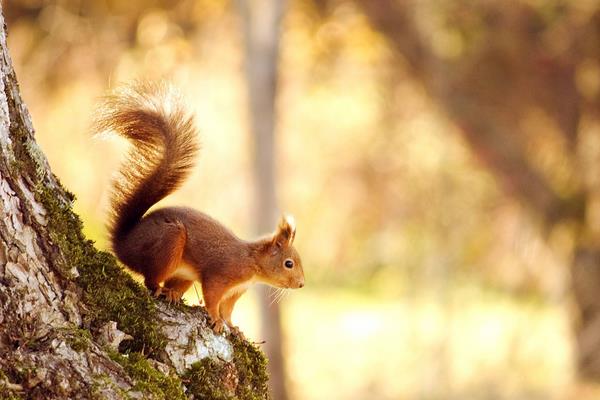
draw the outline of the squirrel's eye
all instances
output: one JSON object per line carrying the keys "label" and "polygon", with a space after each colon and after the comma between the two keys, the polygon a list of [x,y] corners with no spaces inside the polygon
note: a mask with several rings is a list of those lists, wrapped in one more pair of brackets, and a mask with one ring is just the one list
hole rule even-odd
{"label": "squirrel's eye", "polygon": [[294,267],[294,261],[290,259],[286,259],[288,260],[285,260],[284,265],[285,267],[290,269]]}

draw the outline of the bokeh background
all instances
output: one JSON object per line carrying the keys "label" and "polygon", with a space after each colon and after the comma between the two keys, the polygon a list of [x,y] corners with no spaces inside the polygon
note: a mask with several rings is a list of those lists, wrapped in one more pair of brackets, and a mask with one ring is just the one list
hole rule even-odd
{"label": "bokeh background", "polygon": [[[294,213],[298,224],[296,244],[302,255],[308,284],[301,290],[291,292],[280,301],[285,393],[280,391],[277,398],[310,399],[594,399],[599,397],[600,359],[600,2],[594,0],[497,0],[475,1],[427,0],[294,0],[288,2],[193,0],[4,0],[9,45],[24,98],[29,107],[40,144],[57,176],[78,197],[75,207],[84,220],[86,233],[102,248],[107,248],[106,219],[109,182],[128,146],[117,139],[92,138],[89,127],[98,98],[112,86],[135,79],[168,79],[180,88],[196,118],[203,146],[197,169],[181,190],[160,204],[185,204],[208,212],[246,239],[257,235],[257,189],[253,119],[264,120],[250,104],[248,61],[252,59],[248,25],[266,33],[280,50],[266,57],[274,62],[275,181],[277,209]],[[251,340],[262,342],[260,296],[254,291],[240,299],[233,318]],[[270,31],[269,12],[274,6],[281,7],[281,24]],[[198,303],[198,287],[187,293],[188,303]]]}

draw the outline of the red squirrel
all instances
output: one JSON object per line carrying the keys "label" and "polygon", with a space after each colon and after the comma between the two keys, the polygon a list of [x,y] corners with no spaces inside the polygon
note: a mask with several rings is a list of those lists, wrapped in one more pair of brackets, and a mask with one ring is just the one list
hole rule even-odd
{"label": "red squirrel", "polygon": [[190,172],[199,149],[193,118],[184,109],[170,86],[160,83],[139,82],[118,89],[104,98],[95,121],[96,132],[112,131],[126,138],[134,145],[113,184],[111,198],[111,214],[109,230],[112,249],[120,261],[132,270],[143,275],[145,286],[156,296],[165,296],[169,301],[178,302],[195,280],[200,281],[205,305],[216,333],[222,332],[224,324],[237,331],[230,320],[235,303],[254,281],[281,288],[300,288],[304,286],[304,275],[300,256],[294,247],[295,225],[292,219],[283,216],[274,234],[254,241],[244,241],[211,217],[195,209],[184,207],[166,207],[147,213],[152,206],[178,188]]}

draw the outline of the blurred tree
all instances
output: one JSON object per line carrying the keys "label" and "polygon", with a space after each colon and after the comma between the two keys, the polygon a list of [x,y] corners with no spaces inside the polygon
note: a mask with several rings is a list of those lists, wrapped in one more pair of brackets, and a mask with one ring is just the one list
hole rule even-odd
{"label": "blurred tree", "polygon": [[[246,82],[248,90],[248,102],[251,131],[254,139],[254,144],[255,214],[255,229],[257,234],[263,234],[273,229],[277,222],[278,214],[275,180],[274,149],[275,101],[277,90],[277,70],[281,29],[281,22],[286,6],[286,0],[237,0],[242,20],[246,59]],[[274,399],[283,400],[288,398],[285,382],[285,366],[283,357],[281,321],[279,304],[270,300],[269,288],[260,286],[259,293],[262,321],[262,334],[266,342],[264,348],[269,360],[270,385]]]}
{"label": "blurred tree", "polygon": [[[151,46],[156,43],[145,43],[167,33],[168,27],[152,16],[153,12],[164,12],[177,29],[176,35],[190,35],[199,27],[209,11],[195,0],[182,0],[175,2],[164,0],[152,0],[146,1],[136,0],[124,2],[107,0],[87,1],[74,0],[54,1],[32,0],[9,0],[5,5],[7,23],[11,30],[27,30],[25,45],[19,51],[28,72],[32,72],[30,77],[41,80],[36,86],[47,87],[52,90],[74,77],[104,76],[115,68],[115,62],[125,51],[138,45],[143,48]],[[155,33],[148,35],[149,30]]]}
{"label": "blurred tree", "polygon": [[[522,201],[540,221],[549,241],[555,232],[566,229],[571,233],[572,286],[579,311],[577,327],[578,369],[582,377],[600,381],[600,233],[596,221],[600,189],[596,145],[598,138],[597,120],[600,101],[600,14],[598,6],[559,1],[545,2],[505,1],[479,2],[414,2],[394,0],[355,0],[374,28],[385,36],[400,57],[400,64],[419,80],[429,95],[458,127],[474,152],[494,174],[506,192]],[[527,123],[536,118],[536,125]]]}

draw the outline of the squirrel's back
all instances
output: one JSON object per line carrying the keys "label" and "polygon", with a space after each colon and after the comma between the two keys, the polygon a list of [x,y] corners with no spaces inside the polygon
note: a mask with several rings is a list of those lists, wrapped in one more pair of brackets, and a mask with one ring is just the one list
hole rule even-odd
{"label": "squirrel's back", "polygon": [[196,129],[191,116],[186,112],[170,86],[161,83],[138,82],[131,85],[122,87],[105,97],[95,120],[95,128],[97,132],[112,131],[130,140],[133,145],[114,182],[111,197],[111,218],[109,224],[110,237],[114,248],[116,243],[124,238],[140,220],[150,207],[179,187],[192,168],[199,148]]}

